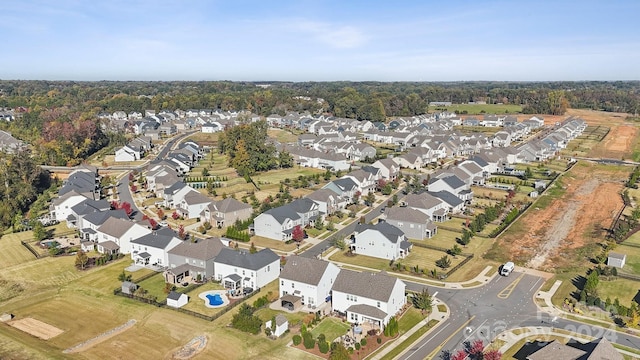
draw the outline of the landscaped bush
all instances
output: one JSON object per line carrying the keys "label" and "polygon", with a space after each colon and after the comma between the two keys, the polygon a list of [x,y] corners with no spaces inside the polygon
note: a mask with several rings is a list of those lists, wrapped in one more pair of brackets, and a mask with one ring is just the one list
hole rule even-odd
{"label": "landscaped bush", "polygon": [[355,343],[355,350],[360,350],[361,346],[360,343]]}
{"label": "landscaped bush", "polygon": [[307,332],[303,334],[303,343],[305,348],[308,349],[313,349],[315,346],[315,340],[310,332]]}
{"label": "landscaped bush", "polygon": [[248,332],[252,334],[258,334],[262,325],[262,320],[253,314],[255,310],[254,308],[247,304],[242,304],[237,314],[233,315],[232,322],[233,327],[242,331]]}
{"label": "landscaped bush", "polygon": [[269,304],[269,299],[268,301],[267,295],[264,295],[255,300],[253,304],[253,307],[257,309],[260,308],[261,308]]}
{"label": "landscaped bush", "polygon": [[301,336],[296,334],[296,335],[293,336],[292,340],[294,345],[296,346],[300,344],[302,340]]}
{"label": "landscaped bush", "polygon": [[366,338],[362,338],[360,342],[361,346],[363,346],[363,347],[367,345],[367,341]]}
{"label": "landscaped bush", "polygon": [[377,344],[381,344],[382,340],[379,336],[376,340]]}
{"label": "landscaped bush", "polygon": [[326,341],[320,341],[322,342],[318,342],[318,346],[319,350],[322,354],[324,354],[328,353],[329,349],[329,343]]}

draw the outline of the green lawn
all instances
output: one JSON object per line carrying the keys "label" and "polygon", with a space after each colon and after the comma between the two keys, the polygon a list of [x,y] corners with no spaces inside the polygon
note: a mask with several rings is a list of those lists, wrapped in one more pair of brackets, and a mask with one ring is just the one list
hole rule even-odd
{"label": "green lawn", "polygon": [[[288,244],[283,241],[280,241],[258,236],[252,236],[249,243],[246,243],[248,247],[251,242],[253,242],[257,248],[269,248],[273,250],[276,250],[288,252],[297,249],[297,244],[293,243]],[[304,240],[300,247],[304,246]]]}
{"label": "green lawn", "polygon": [[[411,268],[418,266],[420,270],[425,269],[430,270],[436,268],[435,261],[447,254],[440,251],[414,246],[412,249],[410,254],[404,259],[395,262]],[[390,261],[385,259],[377,258],[363,255],[347,256],[345,252],[339,252],[331,256],[331,260],[377,270],[392,270],[389,266]],[[449,256],[451,263],[451,267],[455,266],[465,259],[461,255],[456,258]]]}
{"label": "green lawn", "polygon": [[21,241],[27,241],[32,239],[32,231],[24,232],[3,235],[0,239],[0,258],[0,269],[2,269],[18,264],[27,262],[35,259],[35,256],[21,244]]}
{"label": "green lawn", "polygon": [[323,174],[326,172],[320,169],[310,168],[293,167],[286,169],[271,170],[265,173],[259,174],[252,177],[254,181],[258,184],[278,184],[285,179],[296,179],[300,176],[306,176],[316,174]]}
{"label": "green lawn", "polygon": [[522,106],[518,105],[502,104],[454,104],[445,107],[441,106],[429,106],[429,111],[449,111],[459,114],[514,114],[522,112]]}
{"label": "green lawn", "polygon": [[439,322],[438,320],[430,320],[427,325],[420,328],[414,333],[401,343],[395,346],[392,350],[382,357],[383,360],[391,360],[396,358],[399,354],[418,340],[422,336]]}
{"label": "green lawn", "polygon": [[421,311],[417,309],[412,306],[405,312],[399,320],[398,323],[399,334],[401,335],[405,333],[412,328],[417,324],[424,319],[425,316],[423,316]]}
{"label": "green lawn", "polygon": [[[183,308],[187,310],[193,311],[198,313],[206,315],[211,316],[219,312],[224,307],[216,308],[208,308],[205,304],[205,300],[201,299],[199,296],[200,293],[211,290],[224,290],[224,287],[217,283],[213,282],[207,282],[207,283],[191,291],[186,293],[189,297],[189,301]],[[177,291],[182,293],[181,289],[185,288],[178,288]]]}
{"label": "green lawn", "polygon": [[157,274],[149,278],[137,283],[137,285],[147,291],[149,295],[152,295],[157,297],[156,301],[161,303],[166,300],[167,295],[164,291],[166,283],[162,274],[163,273],[157,273]]}
{"label": "green lawn", "polygon": [[255,314],[257,316],[265,323],[270,320],[276,315],[280,314],[286,317],[288,321],[290,326],[294,326],[300,324],[308,313],[302,312],[288,313],[281,311],[271,309],[268,307],[264,307],[264,308],[257,310]]}
{"label": "green lawn", "polygon": [[280,129],[272,129],[274,128],[267,130],[267,133],[269,137],[274,139],[281,143],[286,143],[297,142],[298,140],[298,136],[288,131]]}
{"label": "green lawn", "polygon": [[640,275],[640,247],[630,246],[625,245],[626,241],[620,245],[618,245],[614,251],[619,253],[626,254],[626,262],[624,268],[621,272],[626,272],[638,275]]}
{"label": "green lawn", "polygon": [[331,342],[335,339],[345,334],[350,329],[350,325],[344,322],[339,319],[331,317],[327,317],[311,330],[312,335],[316,338],[321,334],[324,334],[327,340],[327,341]]}

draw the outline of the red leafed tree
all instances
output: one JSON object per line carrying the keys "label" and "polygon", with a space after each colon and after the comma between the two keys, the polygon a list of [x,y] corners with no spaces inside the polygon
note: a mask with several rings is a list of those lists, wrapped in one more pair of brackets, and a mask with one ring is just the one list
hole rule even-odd
{"label": "red leafed tree", "polygon": [[126,202],[123,202],[119,204],[119,208],[124,210],[127,215],[127,216],[131,216],[133,210],[130,203]]}
{"label": "red leafed tree", "polygon": [[422,185],[424,186],[428,186],[429,182],[429,179],[425,179],[422,181]]}
{"label": "red leafed tree", "polygon": [[186,238],[186,232],[183,225],[180,225],[178,229],[178,237],[183,240]]}
{"label": "red leafed tree", "polygon": [[467,358],[467,354],[466,351],[462,350],[460,350],[454,354],[450,356],[450,360],[464,360]]}
{"label": "red leafed tree", "polygon": [[296,225],[293,230],[292,232],[292,236],[293,240],[297,242],[301,242],[304,238],[304,231],[300,225]]}
{"label": "red leafed tree", "polygon": [[135,193],[138,189],[136,185],[131,185],[130,190],[131,188],[131,192]]}
{"label": "red leafed tree", "polygon": [[147,220],[149,223],[152,229],[156,229],[158,224],[156,220],[152,218],[145,214],[142,218],[142,220]]}
{"label": "red leafed tree", "polygon": [[379,179],[377,183],[378,190],[379,189],[381,189],[385,187],[387,183],[387,181],[383,179]]}
{"label": "red leafed tree", "polygon": [[470,346],[468,350],[469,355],[474,359],[478,358],[482,358],[483,353],[484,349],[484,344],[482,340],[475,340],[474,342],[470,344]]}
{"label": "red leafed tree", "polygon": [[171,216],[172,216],[173,219],[176,220],[181,216],[176,212],[178,211],[174,211]]}
{"label": "red leafed tree", "polygon": [[162,220],[166,219],[165,218],[165,215],[163,209],[161,209],[161,208],[157,210],[157,216]]}
{"label": "red leafed tree", "polygon": [[502,354],[497,350],[489,350],[483,354],[483,360],[501,360],[502,358]]}
{"label": "red leafed tree", "polygon": [[135,180],[134,179],[134,175],[131,171],[128,176],[128,180],[131,181]]}
{"label": "red leafed tree", "polygon": [[112,210],[116,210],[119,208],[119,204],[118,201],[114,200],[112,201],[111,201],[110,205]]}

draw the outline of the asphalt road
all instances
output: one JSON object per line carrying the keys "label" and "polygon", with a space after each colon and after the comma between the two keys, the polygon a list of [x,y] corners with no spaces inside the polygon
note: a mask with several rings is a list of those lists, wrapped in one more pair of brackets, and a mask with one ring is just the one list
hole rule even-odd
{"label": "asphalt road", "polygon": [[[595,337],[605,337],[612,342],[629,347],[640,349],[640,338],[615,331],[615,328],[605,329],[565,319],[555,319],[549,314],[538,309],[533,300],[535,294],[544,282],[542,277],[515,272],[508,277],[497,276],[484,286],[472,289],[445,289],[427,286],[431,294],[437,293],[436,297],[449,306],[451,313],[450,318],[424,339],[409,349],[400,359],[407,360],[414,360],[430,358],[439,359],[446,359],[447,355],[463,349],[466,342],[471,343],[476,340],[482,340],[486,346],[501,332],[515,327],[553,327]],[[407,289],[421,291],[425,286],[421,284],[407,282]]]}

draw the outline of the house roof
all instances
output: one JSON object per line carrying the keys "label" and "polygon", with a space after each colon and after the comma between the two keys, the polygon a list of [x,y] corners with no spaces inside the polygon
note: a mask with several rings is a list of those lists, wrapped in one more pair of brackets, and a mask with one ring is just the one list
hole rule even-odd
{"label": "house roof", "polygon": [[215,258],[225,246],[216,236],[203,239],[199,239],[195,242],[187,241],[181,243],[168,251],[169,254],[181,256],[188,258],[203,260],[209,260]]}
{"label": "house roof", "polygon": [[259,270],[270,264],[279,260],[279,256],[270,249],[266,248],[252,254],[247,252],[234,250],[227,248],[222,248],[214,261],[216,263],[224,264],[250,270]]}
{"label": "house roof", "polygon": [[297,199],[287,205],[296,212],[296,213],[301,214],[310,212],[314,207],[317,207],[317,205],[313,200],[306,198],[300,198],[302,199]]}
{"label": "house roof", "polygon": [[288,320],[284,315],[280,314],[279,314],[275,316],[276,327],[277,326],[279,326],[283,325],[288,322]]}
{"label": "house roof", "polygon": [[623,356],[616,350],[609,340],[605,338],[600,338],[584,344],[572,339],[566,344],[569,346],[586,352],[587,354],[579,359],[581,360],[622,360]]}
{"label": "house roof", "polygon": [[98,245],[104,248],[105,250],[112,251],[118,250],[120,248],[118,244],[113,241],[109,241],[106,241],[98,243]]}
{"label": "house roof", "polygon": [[227,198],[214,203],[215,207],[219,212],[226,213],[244,210],[252,208],[250,205],[242,202],[230,197]]}
{"label": "house roof", "polygon": [[199,192],[195,190],[192,190],[185,195],[183,200],[187,205],[202,204],[209,203],[213,202],[213,200]]}
{"label": "house roof", "polygon": [[128,219],[122,219],[114,217],[110,217],[99,227],[98,227],[97,231],[111,236],[116,238],[120,238],[122,236],[130,229],[136,224]]}
{"label": "house roof", "polygon": [[175,275],[180,275],[185,273],[189,271],[202,271],[202,268],[191,264],[185,263],[173,268],[167,270],[167,271]]}
{"label": "house roof", "polygon": [[347,308],[346,311],[363,315],[372,318],[382,320],[388,315],[384,311],[376,307],[370,305],[362,304],[355,304],[357,305],[352,305]]}
{"label": "house roof", "polygon": [[167,296],[167,300],[174,300],[176,301],[180,299],[185,294],[177,292],[172,290],[172,292],[171,290]]}
{"label": "house roof", "polygon": [[443,190],[444,191],[432,192],[427,192],[431,195],[440,199],[452,207],[456,207],[464,203],[464,201],[459,198],[455,195],[447,191]]}
{"label": "house roof", "polygon": [[281,224],[287,219],[296,220],[301,218],[296,211],[291,207],[287,204],[282,206],[270,209],[262,214],[267,214],[272,216],[277,221]]}
{"label": "house roof", "polygon": [[360,233],[364,232],[366,230],[374,230],[379,232],[383,235],[393,243],[396,243],[399,239],[399,238],[404,236],[404,232],[395,226],[383,221],[379,221],[376,225],[366,224],[358,224],[356,227],[355,232]]}
{"label": "house roof", "polygon": [[136,244],[161,249],[165,249],[174,238],[176,238],[175,233],[172,235],[168,235],[162,234],[158,231],[145,235],[137,239],[132,240],[131,242]]}
{"label": "house roof", "polygon": [[390,276],[384,271],[375,273],[369,272],[358,272],[345,269],[341,269],[333,284],[332,290],[361,297],[385,302],[389,301],[390,296],[397,281],[402,281],[394,277]]}
{"label": "house roof", "polygon": [[426,192],[418,194],[408,194],[405,199],[406,203],[410,207],[422,209],[431,209],[442,204],[442,200]]}
{"label": "house roof", "polygon": [[621,260],[625,260],[626,258],[626,254],[624,254],[613,252],[609,252],[608,255],[609,259],[610,258]]}
{"label": "house roof", "polygon": [[429,184],[432,184],[440,180],[444,182],[450,187],[453,189],[457,189],[465,186],[465,183],[459,178],[455,175],[450,175],[452,176],[448,176],[441,178],[434,178],[430,179]]}
{"label": "house roof", "polygon": [[555,340],[539,350],[530,355],[525,359],[530,360],[545,360],[549,359],[566,360],[578,360],[586,352],[563,344]]}
{"label": "house roof", "polygon": [[421,224],[425,224],[429,222],[430,218],[427,214],[418,210],[408,207],[394,207],[386,209],[385,213],[387,220],[394,220],[407,222]]}
{"label": "house roof", "polygon": [[353,188],[357,187],[357,184],[350,178],[340,178],[342,179],[337,179],[332,182],[340,188],[340,189],[349,190],[353,189]]}
{"label": "house roof", "polygon": [[337,198],[338,194],[334,191],[330,189],[322,188],[324,189],[319,189],[307,195],[306,198],[316,201],[324,202],[328,201],[330,197]]}
{"label": "house roof", "polygon": [[296,255],[289,257],[285,265],[280,274],[280,278],[312,285],[318,285],[321,279],[330,263],[329,262],[313,258],[307,258]]}

